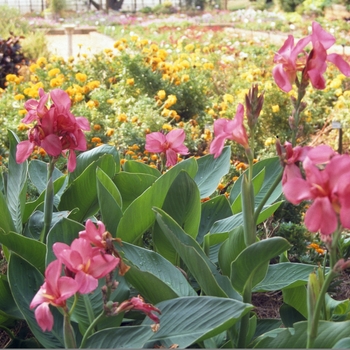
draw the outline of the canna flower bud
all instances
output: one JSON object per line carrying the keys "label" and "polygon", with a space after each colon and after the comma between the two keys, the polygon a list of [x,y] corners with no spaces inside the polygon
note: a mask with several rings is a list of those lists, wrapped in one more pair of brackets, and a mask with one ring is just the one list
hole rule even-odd
{"label": "canna flower bud", "polygon": [[248,93],[245,97],[246,109],[246,113],[248,121],[249,129],[253,129],[257,122],[257,121],[262,109],[264,101],[264,95],[262,92],[258,97],[258,85],[256,84],[251,86],[251,88]]}

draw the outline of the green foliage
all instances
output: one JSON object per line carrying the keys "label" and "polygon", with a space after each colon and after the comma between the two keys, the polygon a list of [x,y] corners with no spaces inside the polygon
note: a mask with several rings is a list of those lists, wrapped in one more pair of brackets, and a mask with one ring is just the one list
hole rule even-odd
{"label": "green foliage", "polygon": [[297,6],[301,4],[304,0],[278,0],[279,5],[280,5],[282,10],[286,12],[293,12],[296,10]]}

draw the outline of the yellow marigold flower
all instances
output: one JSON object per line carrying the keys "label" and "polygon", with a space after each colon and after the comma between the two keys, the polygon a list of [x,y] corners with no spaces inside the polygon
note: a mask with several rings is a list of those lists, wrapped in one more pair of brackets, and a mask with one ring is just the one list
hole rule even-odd
{"label": "yellow marigold flower", "polygon": [[148,40],[147,39],[143,39],[140,41],[140,45],[143,46],[148,45]]}
{"label": "yellow marigold flower", "polygon": [[29,125],[22,123],[20,123],[17,128],[19,132],[20,131],[28,130],[30,127]]}
{"label": "yellow marigold flower", "polygon": [[177,99],[176,95],[169,95],[167,99],[164,104],[164,108],[168,108],[175,104],[176,104],[177,100]]}
{"label": "yellow marigold flower", "polygon": [[154,52],[157,52],[159,48],[158,45],[153,43],[153,44],[150,45],[150,49]]}
{"label": "yellow marigold flower", "polygon": [[335,95],[338,97],[342,95],[343,93],[342,89],[340,88],[335,91]]}
{"label": "yellow marigold flower", "polygon": [[137,123],[138,121],[138,117],[137,116],[133,116],[131,120],[132,123]]}
{"label": "yellow marigold flower", "polygon": [[33,73],[39,68],[41,67],[37,64],[34,63],[30,65],[29,68],[30,72]]}
{"label": "yellow marigold flower", "polygon": [[273,105],[272,108],[273,113],[277,113],[281,110],[280,109],[279,105]]}
{"label": "yellow marigold flower", "polygon": [[224,189],[225,187],[225,185],[221,183],[217,186],[218,191],[219,190],[220,191]]}
{"label": "yellow marigold flower", "polygon": [[119,122],[126,122],[127,120],[127,115],[123,113],[119,115],[118,118]]}
{"label": "yellow marigold flower", "polygon": [[132,86],[135,84],[134,78],[130,78],[126,80],[126,84]]}
{"label": "yellow marigold flower", "polygon": [[[208,63],[204,63],[203,66],[203,68],[209,70],[213,70],[214,68],[214,67],[213,63],[209,62]],[[197,63],[196,65],[198,65]]]}
{"label": "yellow marigold flower", "polygon": [[275,144],[275,139],[272,137],[270,137],[266,139],[264,143],[266,147],[270,146]]}
{"label": "yellow marigold flower", "polygon": [[338,78],[333,79],[330,84],[330,86],[332,89],[336,89],[340,87],[341,87],[342,83],[342,80],[337,77]]}
{"label": "yellow marigold flower", "polygon": [[164,124],[162,127],[162,129],[170,131],[172,130],[172,126],[169,124]]}
{"label": "yellow marigold flower", "polygon": [[163,49],[160,49],[157,54],[159,58],[163,60],[164,61],[168,55],[167,51]]}
{"label": "yellow marigold flower", "polygon": [[136,35],[132,35],[130,38],[130,40],[134,42],[138,41],[139,37]]}
{"label": "yellow marigold flower", "polygon": [[107,99],[107,101],[105,101],[109,104],[113,104],[115,101],[115,99],[111,98],[113,99]]}
{"label": "yellow marigold flower", "polygon": [[234,176],[233,178],[232,176],[232,181],[234,182],[238,180],[239,177],[238,176]]}
{"label": "yellow marigold flower", "polygon": [[59,87],[63,84],[63,79],[61,78],[53,78],[52,80],[51,78],[50,85],[52,88]]}
{"label": "yellow marigold flower", "polygon": [[80,93],[76,93],[78,94],[75,94],[74,98],[74,102],[79,102],[83,100],[84,98],[84,96]]}
{"label": "yellow marigold flower", "polygon": [[131,151],[133,150],[128,150],[128,152],[127,150],[125,154],[128,155],[135,155],[135,152]]}
{"label": "yellow marigold flower", "polygon": [[96,123],[93,127],[94,130],[97,131],[101,130],[102,126],[101,128],[101,125],[97,124]]}
{"label": "yellow marigold flower", "polygon": [[94,137],[90,140],[94,143],[101,143],[101,139],[98,137]]}
{"label": "yellow marigold flower", "polygon": [[155,154],[154,153],[151,157],[152,162],[153,161],[157,161],[158,160],[158,156]]}
{"label": "yellow marigold flower", "polygon": [[124,159],[120,159],[120,164],[123,165],[124,165],[127,160],[123,158]]}
{"label": "yellow marigold flower", "polygon": [[47,59],[44,57],[39,57],[36,62],[36,63],[39,67],[43,67],[43,66],[47,65]]}
{"label": "yellow marigold flower", "polygon": [[54,68],[48,71],[48,75],[49,77],[53,77],[60,73],[60,69],[58,68]]}
{"label": "yellow marigold flower", "polygon": [[95,81],[88,82],[86,85],[90,91],[95,89],[99,87],[100,87],[100,81],[94,80]]}
{"label": "yellow marigold flower", "polygon": [[119,45],[117,48],[117,50],[122,51],[124,51],[126,47],[123,45]]}
{"label": "yellow marigold flower", "polygon": [[163,74],[162,76],[162,80],[169,80],[170,78],[171,77],[167,74]]}
{"label": "yellow marigold flower", "polygon": [[161,111],[161,115],[165,117],[169,117],[170,115],[170,110],[168,108],[164,108],[162,112]]}
{"label": "yellow marigold flower", "polygon": [[18,94],[14,96],[14,99],[17,100],[22,100],[26,97],[22,94]]}
{"label": "yellow marigold flower", "polygon": [[20,109],[18,112],[19,116],[20,114],[21,116],[26,114],[27,112],[28,111],[24,109]]}
{"label": "yellow marigold flower", "polygon": [[246,170],[248,167],[248,165],[242,162],[240,162],[236,165],[236,169],[239,170]]}
{"label": "yellow marigold flower", "polygon": [[157,93],[157,95],[160,100],[164,100],[166,97],[166,92],[163,90],[159,90]]}
{"label": "yellow marigold flower", "polygon": [[15,82],[16,78],[16,75],[12,74],[7,74],[6,77],[6,81],[11,82]]}
{"label": "yellow marigold flower", "polygon": [[129,150],[130,149],[134,151],[136,151],[140,149],[140,147],[136,144],[131,145],[133,146],[129,146]]}
{"label": "yellow marigold flower", "polygon": [[114,129],[113,128],[109,128],[108,126],[106,133],[104,134],[108,137],[111,137],[114,133]]}
{"label": "yellow marigold flower", "polygon": [[80,82],[85,82],[87,79],[87,75],[79,72],[77,74],[76,72],[75,78]]}
{"label": "yellow marigold flower", "polygon": [[223,97],[224,102],[229,103],[233,103],[234,99],[233,95],[229,94],[225,94]]}
{"label": "yellow marigold flower", "polygon": [[181,78],[181,82],[185,82],[189,81],[190,78],[188,74],[184,74]]}
{"label": "yellow marigold flower", "polygon": [[194,50],[194,44],[187,44],[184,48],[185,51],[190,52]]}

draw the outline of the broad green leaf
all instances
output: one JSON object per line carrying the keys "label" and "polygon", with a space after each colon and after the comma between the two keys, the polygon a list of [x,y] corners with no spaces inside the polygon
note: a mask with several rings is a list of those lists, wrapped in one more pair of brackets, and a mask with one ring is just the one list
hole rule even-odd
{"label": "broad green leaf", "polygon": [[257,220],[256,225],[258,225],[266,220],[274,214],[274,213],[284,201],[279,201],[267,206],[264,206],[259,215]]}
{"label": "broad green leaf", "polygon": [[149,188],[131,203],[125,211],[123,216],[119,224],[117,232],[117,237],[127,242],[132,243],[136,242],[139,238],[155,221],[155,216],[152,207],[162,207],[166,195],[171,185],[174,180],[182,170],[187,171],[192,178],[194,176],[197,170],[197,165],[194,158],[190,158],[177,164],[164,174],[157,179]]}
{"label": "broad green leaf", "polygon": [[85,230],[85,226],[79,223],[68,218],[62,218],[61,220],[57,221],[54,225],[50,230],[47,237],[47,249],[46,262],[46,266],[51,262],[57,259],[53,252],[52,247],[54,243],[59,242],[65,243],[69,245],[71,244],[73,240],[79,237],[79,232]]}
{"label": "broad green leaf", "polygon": [[[257,207],[265,196],[276,179],[281,175],[282,169],[279,157],[273,157],[257,162],[253,167],[253,178],[265,168],[265,174],[264,181],[259,192],[255,197],[255,206]],[[241,182],[243,178],[244,174],[242,174],[239,178],[234,184],[231,190],[229,199],[232,204],[240,194],[241,190]],[[281,196],[282,192],[281,182],[275,189],[267,201],[266,205],[270,204],[274,202]]]}
{"label": "broad green leaf", "polygon": [[227,199],[224,195],[220,195],[213,198],[203,203],[201,207],[201,218],[199,230],[196,240],[201,244],[205,235],[209,232],[214,223],[219,220],[226,218],[232,215],[232,211],[229,203]]}
{"label": "broad green leaf", "polygon": [[350,301],[349,299],[343,300],[336,300],[332,298],[329,294],[326,294],[325,298],[326,302],[326,307],[331,316],[331,320],[337,322],[350,320]]}
{"label": "broad green leaf", "polygon": [[103,156],[108,154],[111,155],[114,161],[113,162],[116,167],[116,172],[120,172],[120,161],[118,152],[114,146],[106,145],[102,145],[81,153],[77,157],[76,167],[74,171],[69,174],[69,184],[71,183],[84,172],[87,167],[91,164],[96,161]]}
{"label": "broad green leaf", "polygon": [[[253,305],[241,303],[240,301],[224,298],[205,296],[201,297],[183,297],[165,301],[155,305],[161,310],[160,321],[161,326],[157,332],[153,334],[150,340],[145,346],[149,348],[153,348],[157,345],[162,347],[169,348],[172,344],[177,344],[179,348],[186,348],[196,343],[217,335],[230,328],[243,316],[252,309]],[[144,319],[143,324],[151,324],[152,320]]]}
{"label": "broad green leaf", "polygon": [[10,146],[10,150],[8,164],[8,174],[6,196],[8,208],[12,218],[15,228],[16,233],[22,233],[22,217],[24,212],[24,208],[26,199],[27,179],[28,167],[28,162],[26,161],[20,164],[16,163],[16,147],[19,141],[19,140],[15,133],[9,130],[8,133],[8,137]]}
{"label": "broad green leaf", "polygon": [[[23,233],[26,237],[33,238],[38,241],[44,226],[44,215],[43,211],[38,210],[33,213],[30,217]],[[58,221],[65,217],[67,217],[70,213],[67,211],[61,211],[59,212],[53,212],[52,214],[52,218],[50,226],[51,228]]]}
{"label": "broad green leaf", "polygon": [[299,286],[307,284],[310,273],[314,271],[317,266],[299,263],[293,263],[288,262],[275,264],[269,266],[267,273],[264,279],[259,284],[255,286],[253,290],[254,292],[275,291],[289,288],[293,288]]}
{"label": "broad green leaf", "polygon": [[203,198],[210,196],[216,189],[222,177],[227,174],[230,168],[230,164],[231,148],[228,146],[226,146],[219,157],[215,159],[213,155],[209,154],[198,159],[197,160],[198,167],[198,171],[194,179],[198,186],[200,193],[200,197]]}
{"label": "broad green leaf", "polygon": [[[197,236],[199,227],[201,212],[201,203],[198,188],[196,184],[186,171],[182,171],[174,180],[169,189],[163,204],[162,209],[168,214],[182,227],[185,232],[194,238]],[[160,226],[156,223],[153,229],[153,241],[157,251],[164,257],[172,263],[179,265],[176,251],[172,246],[170,242],[165,238]]]}
{"label": "broad green leaf", "polygon": [[7,247],[10,250],[14,252],[29,263],[36,267],[39,271],[43,273],[45,266],[45,262],[46,246],[42,243],[38,241],[13,232],[6,233],[2,232],[0,234],[0,243]]}
{"label": "broad green leaf", "polygon": [[224,297],[230,296],[234,294],[233,289],[229,290],[227,285],[228,280],[226,276],[222,276],[217,270],[216,266],[211,262],[199,245],[193,238],[185,233],[182,229],[170,216],[160,209],[155,209],[157,222],[161,227],[164,234],[172,244],[192,275],[196,280],[205,294],[210,295]]}
{"label": "broad green leaf", "polygon": [[6,199],[1,191],[0,192],[0,213],[1,211],[0,220],[0,238],[3,233],[8,233],[11,231],[15,231],[15,226],[12,219],[11,215],[6,202]]}
{"label": "broad green leaf", "polygon": [[[44,202],[46,190],[44,190],[36,200],[31,202],[27,202],[25,205],[23,217],[23,223],[26,223],[35,210],[37,210],[40,204]],[[64,186],[67,182],[67,177],[65,176],[61,176],[63,177],[58,178],[53,182],[55,198],[54,196],[54,204],[57,208],[59,201],[60,195],[56,194],[59,193],[66,187]]]}
{"label": "broad green leaf", "polygon": [[263,334],[275,329],[279,328],[282,324],[281,320],[279,319],[258,319],[257,322],[257,326],[256,331],[253,337],[253,339]]}
{"label": "broad green leaf", "polygon": [[120,193],[122,198],[122,203],[123,205],[122,208],[124,212],[132,202],[144,192],[154,183],[157,178],[151,174],[137,173],[119,172],[114,178],[113,180],[118,189]]}
{"label": "broad green leaf", "polygon": [[6,275],[0,274],[0,312],[2,315],[6,315],[13,318],[23,319],[23,317],[16,304],[13,298],[8,281]]}
{"label": "broad green leaf", "polygon": [[231,281],[234,288],[241,293],[243,292],[249,280],[251,282],[251,286],[254,288],[257,284],[263,280],[267,272],[269,261],[291,247],[288,241],[281,237],[273,237],[254,243],[243,250],[236,260],[231,263]]}
{"label": "broad green leaf", "polygon": [[[47,190],[46,189],[47,183],[47,171],[48,163],[39,160],[35,160],[35,159],[30,161],[28,168],[29,177],[33,184],[37,189],[40,195],[43,191]],[[53,181],[54,181],[63,176],[65,175],[55,167],[52,176]]]}
{"label": "broad green leaf", "polygon": [[121,209],[122,205],[122,199],[117,187],[111,179],[105,172],[98,168],[96,176],[97,176],[97,193],[98,197],[99,205],[102,221],[105,225],[107,230],[112,233],[113,236],[115,236],[119,222],[123,214]]}
{"label": "broad green leaf", "polygon": [[[265,168],[264,168],[252,179],[254,191],[254,196],[256,196],[258,192],[259,192],[262,186],[265,176]],[[238,193],[240,194],[237,196],[232,204],[231,208],[233,213],[236,214],[241,212],[242,210],[242,193]]]}
{"label": "broad green leaf", "polygon": [[131,160],[129,160],[124,163],[123,167],[125,172],[134,173],[140,173],[152,175],[158,178],[161,175],[160,171],[150,166],[140,162]]}
{"label": "broad green leaf", "polygon": [[60,203],[58,207],[60,211],[65,210],[71,210],[78,208],[76,212],[71,213],[70,217],[75,220],[81,222],[96,213],[99,208],[98,203],[96,181],[96,171],[97,167],[101,168],[109,177],[113,177],[116,171],[116,164],[112,154],[107,154],[102,156],[97,160],[86,167],[86,169],[77,177],[71,182],[62,195]]}
{"label": "broad green leaf", "polygon": [[126,273],[125,277],[140,293],[144,297],[153,304],[155,304],[161,301],[181,296],[192,296],[197,295],[184,276],[180,271],[167,260],[157,253],[152,251],[123,242],[123,246],[119,247],[116,245],[117,249],[123,252],[127,264],[131,266],[131,269]]}
{"label": "broad green leaf", "polygon": [[336,349],[350,349],[350,337],[345,338],[341,339],[331,348]]}
{"label": "broad green leaf", "polygon": [[218,256],[219,265],[222,272],[225,276],[230,276],[231,266],[232,260],[233,262],[246,247],[244,239],[244,233],[243,226],[239,226],[231,232],[230,232],[228,237],[223,243],[220,248]]}
{"label": "broad green leaf", "polygon": [[37,323],[34,314],[34,310],[30,310],[29,306],[33,298],[44,281],[44,277],[42,275],[37,269],[14,253],[12,253],[9,261],[8,270],[9,283],[13,296],[18,307],[26,320],[31,331],[38,341],[46,348],[63,348],[63,317],[57,309],[53,308],[51,310],[54,316],[54,326],[51,332],[43,332]]}
{"label": "broad green leaf", "polygon": [[156,305],[162,312],[160,316],[160,329],[155,333],[151,331],[151,327],[152,321],[146,318],[140,326],[130,327],[124,327],[108,329],[98,332],[88,338],[85,348],[154,348],[157,346],[168,348],[172,345],[177,344],[179,348],[186,348],[195,343],[212,337],[221,333],[231,327],[245,314],[253,307],[249,304],[245,304],[231,299],[210,297],[182,297],[162,302]]}
{"label": "broad green leaf", "polygon": [[141,349],[146,342],[150,339],[153,334],[153,332],[150,325],[142,325],[140,326],[125,326],[123,327],[106,329],[98,332],[89,337],[84,347],[84,348],[99,349]]}
{"label": "broad green leaf", "polygon": [[[286,328],[282,329],[278,332],[269,332],[264,334],[255,340],[254,345],[255,348],[306,348],[307,338],[307,321],[303,321],[294,324],[294,328]],[[344,338],[350,337],[350,321],[340,322],[319,321],[318,334],[313,345],[314,348],[333,348],[338,342]]]}
{"label": "broad green leaf", "polygon": [[306,318],[293,307],[285,303],[283,303],[279,310],[280,316],[284,326],[287,328],[289,327],[293,327],[293,324],[297,322],[304,321]]}
{"label": "broad green leaf", "polygon": [[282,290],[283,296],[283,301],[294,308],[301,314],[306,318],[308,316],[307,303],[307,290],[305,285],[301,285],[293,288],[287,288]]}

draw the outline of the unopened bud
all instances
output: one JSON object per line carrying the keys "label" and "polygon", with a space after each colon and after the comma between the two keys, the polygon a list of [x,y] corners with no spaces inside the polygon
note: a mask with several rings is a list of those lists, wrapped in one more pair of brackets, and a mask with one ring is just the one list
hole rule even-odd
{"label": "unopened bud", "polygon": [[312,272],[309,276],[309,278],[307,288],[307,297],[308,317],[309,319],[313,319],[315,309],[318,298],[320,291],[320,286],[316,273]]}
{"label": "unopened bud", "polygon": [[250,129],[253,129],[257,122],[257,121],[262,109],[264,101],[264,95],[262,92],[258,97],[258,85],[256,84],[251,87],[245,97],[246,109],[246,113],[248,121],[248,125]]}

